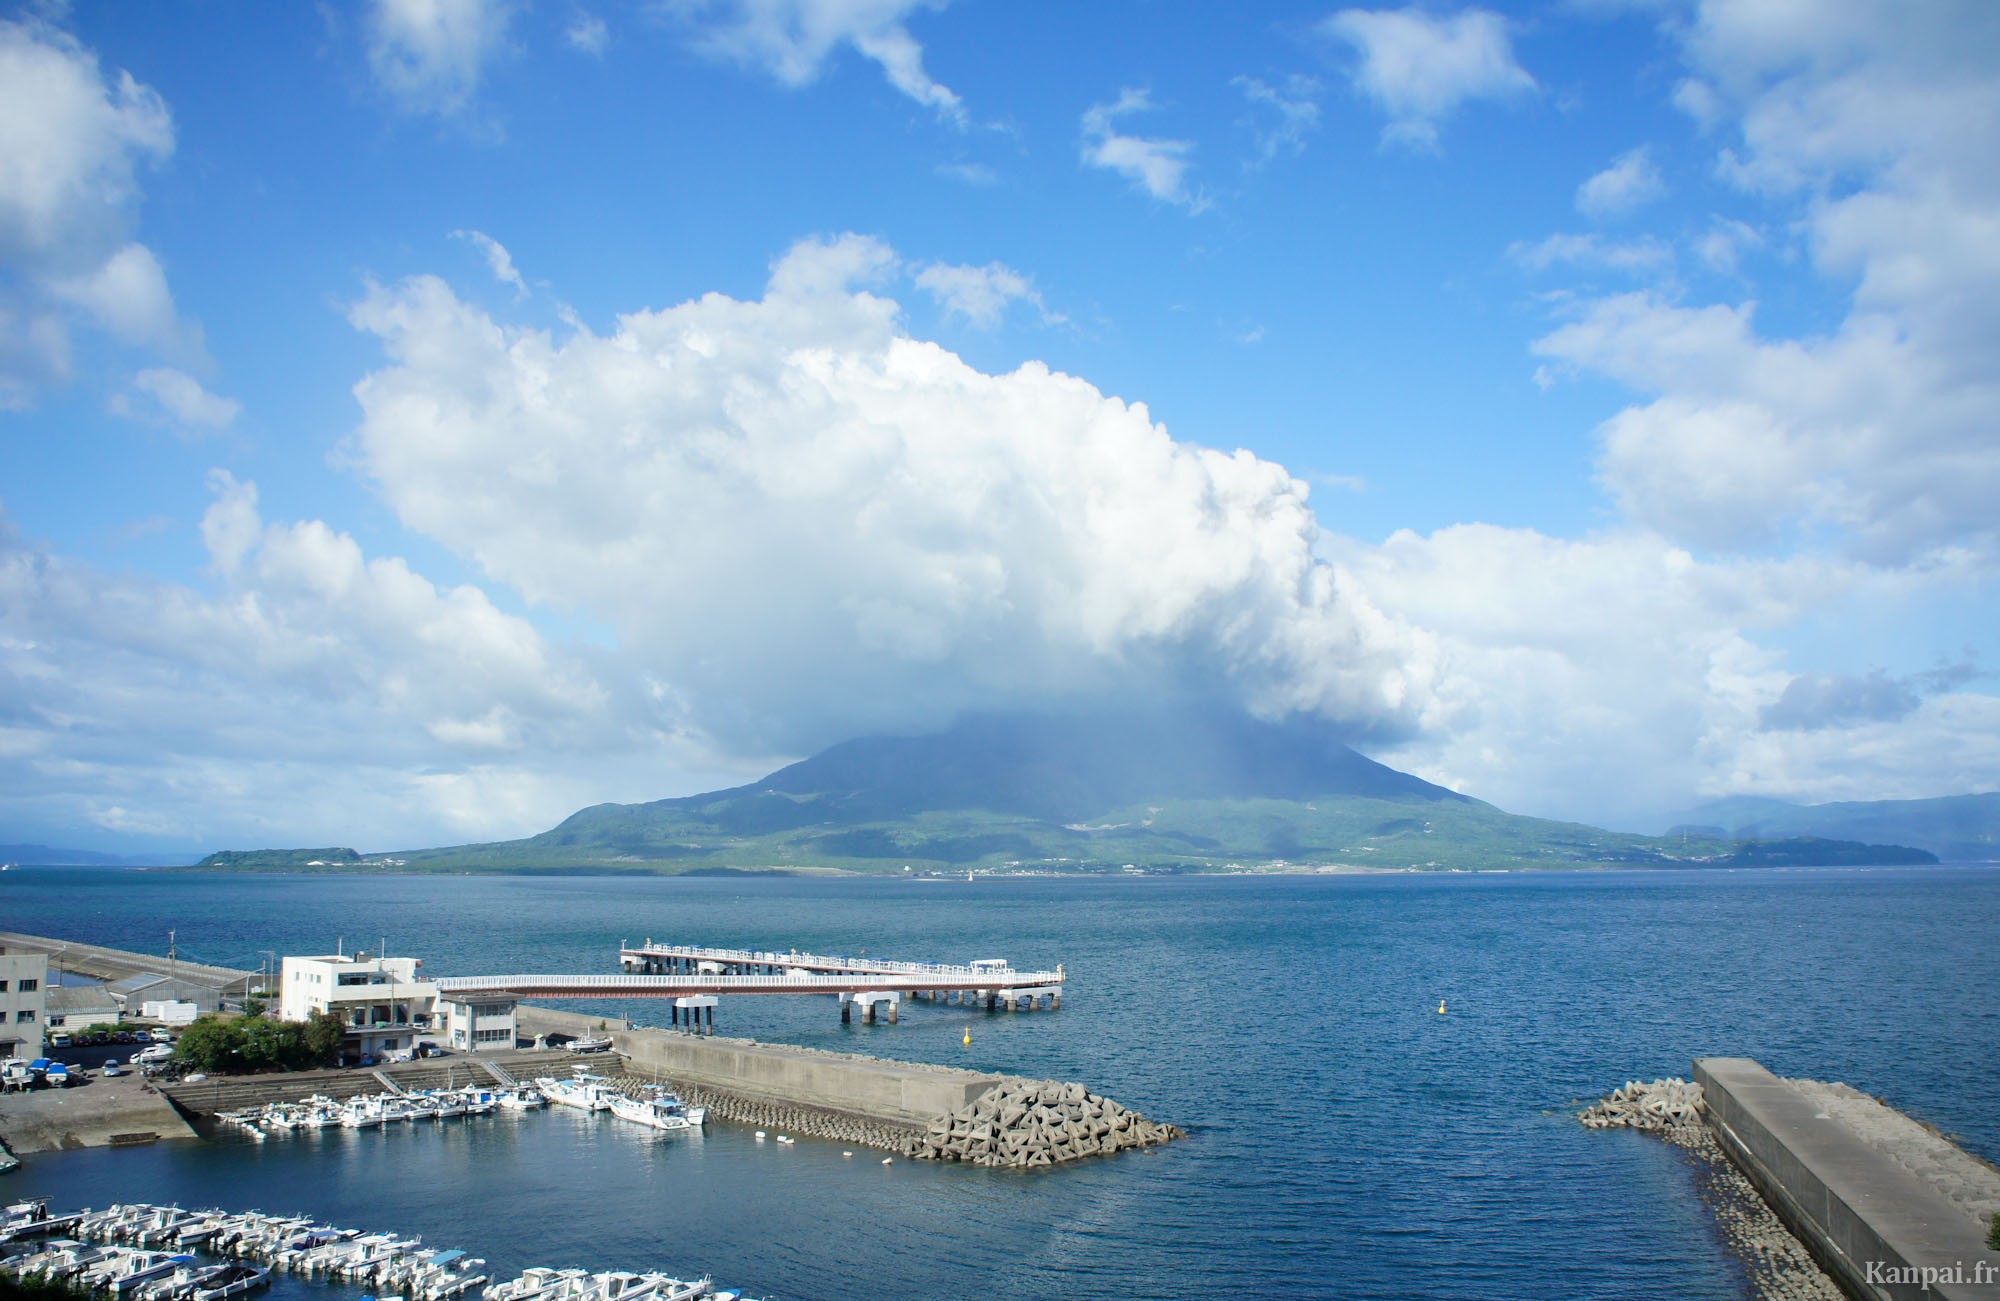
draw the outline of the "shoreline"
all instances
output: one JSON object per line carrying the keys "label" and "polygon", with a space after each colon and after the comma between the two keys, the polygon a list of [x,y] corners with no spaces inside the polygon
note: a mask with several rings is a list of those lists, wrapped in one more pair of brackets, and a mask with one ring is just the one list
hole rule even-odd
{"label": "shoreline", "polygon": [[[971,869],[976,883],[1017,879],[1094,881],[1205,878],[1218,879],[1377,876],[1430,878],[1460,876],[1655,873],[1883,871],[1918,872],[1934,869],[2000,869],[2000,859],[1975,859],[1917,863],[1718,863],[1713,862],[1520,864],[1504,867],[1383,867],[1364,864],[1299,865],[1126,871],[1122,868],[1095,870]],[[192,865],[14,864],[11,870],[230,876],[276,876],[366,878],[509,877],[535,878],[564,877],[624,879],[894,881],[942,884],[967,883],[957,870],[936,870],[924,875],[799,866],[760,868],[700,869],[682,872],[599,865],[540,868],[441,868],[436,870],[269,867],[205,867]]]}

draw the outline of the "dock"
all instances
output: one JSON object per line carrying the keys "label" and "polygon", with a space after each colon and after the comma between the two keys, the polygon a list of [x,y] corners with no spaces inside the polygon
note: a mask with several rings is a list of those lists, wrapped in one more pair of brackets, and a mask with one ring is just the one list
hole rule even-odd
{"label": "dock", "polygon": [[875,1023],[879,1011],[895,1024],[902,998],[913,997],[993,1010],[1031,1011],[1047,999],[1050,1010],[1059,1010],[1067,975],[1061,963],[1053,970],[1016,971],[1003,958],[952,964],[652,943],[620,949],[620,975],[526,974],[435,978],[441,993],[461,1000],[484,995],[524,998],[641,998],[674,1000],[673,1024],[702,1025],[712,1031],[717,1000],[729,995],[815,995],[836,997],[844,1024],[859,1007],[866,1023]]}

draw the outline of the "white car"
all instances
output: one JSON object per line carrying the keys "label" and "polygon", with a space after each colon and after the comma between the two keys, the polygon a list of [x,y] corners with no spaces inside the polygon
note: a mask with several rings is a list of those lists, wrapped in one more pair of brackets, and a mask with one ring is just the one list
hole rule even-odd
{"label": "white car", "polygon": [[130,1060],[135,1065],[152,1062],[166,1061],[174,1055],[174,1049],[171,1045],[163,1044],[154,1044],[133,1055]]}

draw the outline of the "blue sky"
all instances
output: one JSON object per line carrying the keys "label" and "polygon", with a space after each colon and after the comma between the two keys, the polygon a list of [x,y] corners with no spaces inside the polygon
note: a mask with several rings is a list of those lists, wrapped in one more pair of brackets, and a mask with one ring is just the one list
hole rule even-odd
{"label": "blue sky", "polygon": [[1175,692],[1330,718],[1382,759],[1515,810],[1640,827],[1706,797],[1753,792],[1813,802],[1991,790],[2000,759],[1994,655],[2000,303],[2000,17],[1987,5],[1584,2],[1480,8],[745,0],[643,4],[379,0],[354,6],[26,5],[6,10],[0,56],[0,837],[135,851],[314,842],[390,848],[532,833],[586,802],[655,798],[742,780],[856,732],[936,727],[960,710]]}

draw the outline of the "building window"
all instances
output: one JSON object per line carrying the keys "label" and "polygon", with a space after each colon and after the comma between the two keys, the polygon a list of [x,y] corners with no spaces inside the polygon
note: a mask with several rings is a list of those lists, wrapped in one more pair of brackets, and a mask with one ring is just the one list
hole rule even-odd
{"label": "building window", "polygon": [[16,1012],[16,1018],[17,1023],[24,1023],[35,1022],[37,1018],[35,1009],[21,1009]]}
{"label": "building window", "polygon": [[25,978],[18,981],[17,987],[20,992],[33,992],[37,990],[39,985],[38,979],[34,978]]}
{"label": "building window", "polygon": [[510,1030],[501,1029],[501,1030],[478,1030],[474,1037],[477,1043],[511,1042],[514,1036]]}

